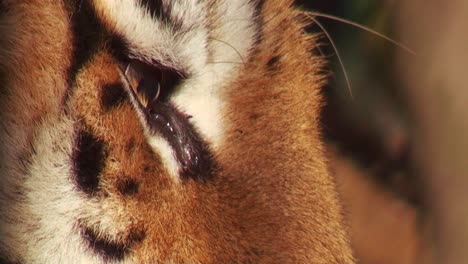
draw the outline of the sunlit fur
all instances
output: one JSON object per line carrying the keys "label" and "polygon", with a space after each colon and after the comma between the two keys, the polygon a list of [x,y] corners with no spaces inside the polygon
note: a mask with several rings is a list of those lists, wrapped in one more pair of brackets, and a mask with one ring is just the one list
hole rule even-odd
{"label": "sunlit fur", "polygon": [[[0,4],[0,188],[0,262],[25,263],[354,263],[350,249],[333,180],[328,171],[321,140],[319,116],[322,103],[320,93],[325,78],[320,74],[324,61],[311,53],[317,44],[314,38],[304,33],[305,20],[291,7],[292,1],[274,0],[162,0],[163,5],[172,6],[172,19],[180,22],[178,36],[171,35],[174,31],[153,17],[133,0],[58,1],[54,0],[2,0]],[[108,90],[124,85],[120,63],[111,50],[111,43],[104,39],[71,80],[76,44],[73,37],[71,16],[88,2],[107,31],[126,40],[129,58],[160,64],[181,72],[187,76],[168,98],[180,111],[191,117],[190,121],[208,146],[216,166],[200,178],[180,179],[176,160],[164,138],[148,133],[135,107],[126,95],[118,101],[119,91]],[[77,156],[86,151],[102,159],[103,164],[95,183],[75,178],[78,167]],[[103,101],[110,93],[117,102],[107,109]],[[82,141],[92,140],[93,144],[84,146]]]}

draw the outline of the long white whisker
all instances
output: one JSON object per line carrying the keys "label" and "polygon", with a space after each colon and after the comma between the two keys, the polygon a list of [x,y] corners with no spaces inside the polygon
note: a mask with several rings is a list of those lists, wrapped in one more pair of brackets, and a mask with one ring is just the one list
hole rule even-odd
{"label": "long white whisker", "polygon": [[348,89],[350,93],[351,98],[354,99],[353,93],[352,90],[351,83],[341,56],[333,39],[329,33],[324,27],[322,24],[317,21],[314,17],[310,17],[320,28],[327,38],[332,46],[335,52],[338,59],[339,63],[342,68],[344,77],[348,87]]}
{"label": "long white whisker", "polygon": [[[415,51],[403,44],[377,31],[359,24],[355,22],[345,19],[338,17],[332,15],[315,12],[307,11],[302,12],[311,18],[316,17],[320,17],[329,19],[344,23],[345,24],[353,26],[375,35],[393,44],[409,53],[413,55],[417,55]],[[318,20],[314,19],[312,19],[316,22]]]}
{"label": "long white whisker", "polygon": [[242,64],[245,64],[245,60],[244,59],[238,50],[233,46],[225,41],[214,38],[211,38],[209,39],[214,40],[224,44],[232,48],[237,54],[242,62]]}

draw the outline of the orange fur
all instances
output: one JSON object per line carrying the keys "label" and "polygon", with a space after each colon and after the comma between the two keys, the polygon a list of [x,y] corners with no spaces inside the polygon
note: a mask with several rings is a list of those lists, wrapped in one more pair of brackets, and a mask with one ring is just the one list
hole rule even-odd
{"label": "orange fur", "polygon": [[[112,211],[112,221],[104,223],[94,211],[82,216],[80,223],[91,228],[101,228],[97,236],[108,237],[126,244],[132,232],[145,232],[142,241],[134,246],[126,259],[138,263],[354,263],[347,236],[333,180],[328,171],[320,134],[319,114],[322,103],[320,93],[325,78],[320,74],[323,63],[322,59],[309,53],[316,45],[315,39],[303,32],[305,23],[299,14],[290,7],[291,1],[267,0],[261,12],[264,20],[260,43],[241,67],[239,78],[223,90],[222,98],[227,103],[223,122],[227,124],[225,140],[214,153],[218,166],[211,182],[201,182],[192,180],[179,184],[169,179],[162,168],[162,161],[148,146],[134,110],[126,99],[113,109],[104,109],[102,101],[106,94],[119,93],[113,85],[121,82],[115,61],[104,44],[95,56],[77,76],[75,89],[66,106],[69,115],[80,127],[105,142],[107,159],[102,172],[99,195],[93,198],[106,210]],[[23,131],[21,135],[9,136],[10,141],[21,142],[34,135],[35,120],[46,115],[59,116],[63,92],[57,88],[65,86],[62,76],[68,63],[69,52],[66,28],[61,20],[63,7],[55,6],[52,1],[30,2],[11,6],[35,17],[24,18],[27,22],[2,22],[1,32],[7,24],[18,27],[9,40],[1,40],[4,45],[15,45],[13,58],[0,52],[0,58],[8,62],[0,66],[7,76],[2,82],[11,87],[7,95],[2,96],[3,117],[17,120],[19,125],[9,127]],[[125,180],[133,180],[138,183],[137,192],[123,193],[119,186]],[[22,143],[20,148],[28,148],[28,143]],[[23,34],[39,30],[37,34]]]}

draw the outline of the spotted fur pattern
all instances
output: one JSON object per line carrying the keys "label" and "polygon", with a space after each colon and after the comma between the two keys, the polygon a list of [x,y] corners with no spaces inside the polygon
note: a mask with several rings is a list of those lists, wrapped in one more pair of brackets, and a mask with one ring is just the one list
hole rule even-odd
{"label": "spotted fur pattern", "polygon": [[[0,262],[5,263],[353,263],[333,181],[328,172],[319,130],[320,90],[325,78],[320,73],[324,61],[310,53],[316,45],[316,40],[302,31],[306,21],[291,7],[291,1],[267,0],[1,0],[0,5],[0,166]],[[162,94],[151,108],[143,107],[126,75],[126,67],[135,61],[158,73]]]}

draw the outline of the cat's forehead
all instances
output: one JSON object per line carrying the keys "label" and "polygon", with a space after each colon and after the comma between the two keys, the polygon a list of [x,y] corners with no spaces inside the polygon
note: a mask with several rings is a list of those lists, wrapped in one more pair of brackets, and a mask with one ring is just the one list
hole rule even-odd
{"label": "cat's forehead", "polygon": [[207,9],[210,5],[206,1],[184,0],[115,0],[111,1],[107,0],[93,0],[95,7],[102,17],[110,25],[121,31],[126,29],[123,27],[133,27],[134,30],[133,34],[145,34],[149,35],[157,33],[169,33],[172,35],[179,36],[183,33],[190,32],[198,28],[203,27],[206,22],[206,15]]}
{"label": "cat's forehead", "polygon": [[169,67],[184,70],[195,68],[202,62],[196,60],[190,51],[187,47],[197,50],[201,52],[207,38],[207,33],[204,22],[206,15],[202,4],[195,0],[185,1],[147,0],[143,1],[129,0],[116,0],[112,1],[104,0],[94,0],[94,7],[99,14],[106,26],[123,39],[127,45],[131,55],[140,59],[150,61],[155,61]]}
{"label": "cat's forehead", "polygon": [[[107,27],[124,39],[132,56],[142,60],[155,61],[169,67],[192,73],[203,67],[213,57],[225,56],[226,60],[233,62],[240,60],[238,53],[246,53],[250,46],[249,40],[255,34],[252,23],[252,19],[255,15],[255,6],[251,0],[231,0],[227,1],[203,0],[93,0],[94,7]],[[245,39],[238,37],[245,35]],[[226,45],[230,47],[226,52]]]}

